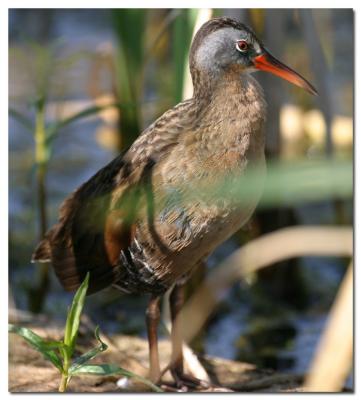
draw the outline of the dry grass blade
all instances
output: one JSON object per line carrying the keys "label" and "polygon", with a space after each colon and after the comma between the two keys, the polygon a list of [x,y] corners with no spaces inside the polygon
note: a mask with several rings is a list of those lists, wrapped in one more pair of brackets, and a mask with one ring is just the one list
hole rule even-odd
{"label": "dry grass blade", "polygon": [[[182,343],[182,349],[184,364],[187,370],[195,377],[203,381],[211,383],[211,380],[207,372],[203,366],[198,359],[197,355],[193,351],[186,343]],[[171,335],[172,324],[170,320],[169,299],[170,290],[164,298],[163,311],[163,316],[164,326],[169,336]],[[162,375],[171,368],[169,363],[166,368],[163,368]]]}
{"label": "dry grass blade", "polygon": [[344,278],[331,311],[327,325],[318,347],[316,354],[311,366],[305,385],[307,391],[312,392],[337,392],[342,390],[346,379],[353,365],[353,266],[351,264]]}
{"label": "dry grass blade", "polygon": [[[284,259],[306,255],[323,256],[351,256],[353,247],[352,228],[315,227],[299,227],[283,229],[264,236],[249,243],[235,252],[208,277],[205,282],[185,306],[176,321],[183,334],[184,342],[189,342],[198,332],[226,290],[233,284],[250,273]],[[181,321],[187,321],[186,325]]]}

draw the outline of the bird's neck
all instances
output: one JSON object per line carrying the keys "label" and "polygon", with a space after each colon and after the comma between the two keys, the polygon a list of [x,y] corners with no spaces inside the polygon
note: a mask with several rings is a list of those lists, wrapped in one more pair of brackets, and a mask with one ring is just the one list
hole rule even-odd
{"label": "bird's neck", "polygon": [[197,148],[199,152],[198,157],[208,162],[216,168],[221,164],[222,168],[237,169],[239,164],[249,157],[260,157],[264,150],[264,124],[266,113],[266,106],[263,95],[263,90],[255,79],[249,74],[227,76],[216,84],[208,94],[194,99],[197,103],[199,131],[201,132],[197,139],[199,144]]}
{"label": "bird's neck", "polygon": [[197,85],[194,86],[194,100],[197,104],[198,111],[202,118],[203,124],[209,119],[212,123],[231,118],[239,119],[243,117],[250,118],[254,114],[261,118],[265,118],[265,102],[262,88],[254,78],[248,73],[241,74],[237,72],[230,71],[223,75],[221,79],[216,80],[206,79],[203,80],[204,84],[201,88]]}
{"label": "bird's neck", "polygon": [[191,69],[191,74],[193,86],[193,97],[199,99],[208,98],[215,94],[219,93],[219,91],[228,90],[224,88],[239,90],[246,85],[250,78],[249,73],[243,72],[238,66],[230,67],[225,70],[216,70],[206,71],[193,66]]}

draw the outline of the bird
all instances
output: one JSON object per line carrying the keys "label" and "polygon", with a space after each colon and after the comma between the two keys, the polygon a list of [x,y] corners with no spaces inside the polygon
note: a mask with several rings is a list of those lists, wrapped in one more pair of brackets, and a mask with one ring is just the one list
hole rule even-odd
{"label": "bird", "polygon": [[[149,294],[149,302],[145,313],[149,350],[149,377],[154,382],[160,382],[161,372],[159,361],[157,328],[160,318],[160,301],[165,292],[171,289],[170,300],[171,319],[173,323],[182,307],[184,286],[192,272],[223,242],[247,223],[256,207],[262,192],[262,178],[249,199],[241,204],[228,193],[202,195],[209,187],[225,180],[235,185],[254,168],[258,168],[261,177],[266,174],[265,145],[266,102],[262,88],[252,74],[256,71],[266,71],[284,79],[314,95],[318,92],[306,79],[274,57],[248,26],[228,17],[212,18],[202,25],[195,35],[189,51],[189,65],[193,86],[193,96],[169,109],[142,132],[132,145],[73,192],[60,207],[58,221],[46,234],[35,250],[32,258],[33,262],[51,262],[57,277],[66,291],[75,291],[90,273],[88,295],[112,286],[126,293]],[[170,370],[177,388],[188,387],[198,381],[184,372],[180,334],[172,330],[171,337],[173,355]]]}

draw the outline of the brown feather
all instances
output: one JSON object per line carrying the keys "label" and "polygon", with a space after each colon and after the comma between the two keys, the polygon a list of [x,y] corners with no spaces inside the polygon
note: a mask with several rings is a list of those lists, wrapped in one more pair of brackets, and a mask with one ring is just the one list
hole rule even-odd
{"label": "brown feather", "polygon": [[121,251],[127,248],[131,243],[134,237],[135,231],[135,225],[130,225],[126,223],[124,214],[124,210],[113,210],[108,214],[105,225],[104,239],[107,256],[111,264],[115,265],[119,260],[119,256]]}
{"label": "brown feather", "polygon": [[51,251],[49,242],[47,238],[45,238],[38,244],[32,256],[31,262],[50,262],[51,260]]}
{"label": "brown feather", "polygon": [[[34,255],[34,260],[40,260],[44,254],[49,255],[56,274],[65,289],[71,291],[76,290],[85,277],[86,273],[90,271],[89,289],[88,293],[92,293],[108,286],[120,277],[119,265],[115,264],[115,257],[112,252],[110,260],[105,243],[105,228],[110,206],[112,193],[116,184],[116,178],[122,169],[124,163],[121,156],[119,156],[90,179],[65,200],[60,210],[59,222],[47,233],[47,239],[40,243]],[[114,219],[112,223],[119,226],[118,222]]]}

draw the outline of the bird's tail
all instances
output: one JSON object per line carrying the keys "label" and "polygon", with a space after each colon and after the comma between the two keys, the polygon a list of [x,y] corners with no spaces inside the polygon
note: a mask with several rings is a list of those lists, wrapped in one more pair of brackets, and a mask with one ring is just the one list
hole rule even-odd
{"label": "bird's tail", "polygon": [[32,263],[37,262],[43,263],[52,261],[51,260],[51,252],[49,240],[45,237],[38,245],[32,255],[31,261]]}

